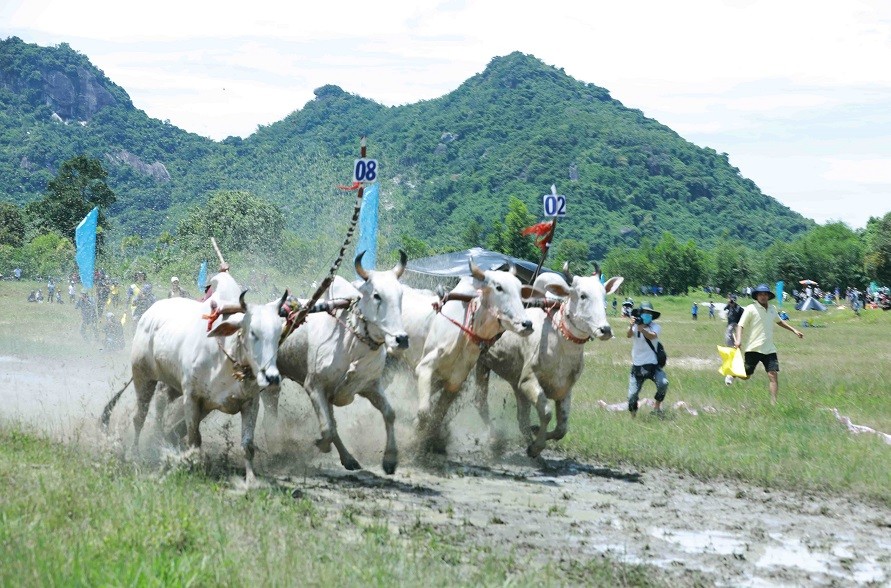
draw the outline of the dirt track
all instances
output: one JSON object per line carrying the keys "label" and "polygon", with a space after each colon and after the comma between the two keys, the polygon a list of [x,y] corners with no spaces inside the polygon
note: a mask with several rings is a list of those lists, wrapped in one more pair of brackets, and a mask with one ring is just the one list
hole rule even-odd
{"label": "dirt track", "polygon": [[[367,470],[346,472],[333,454],[321,455],[311,446],[317,427],[303,392],[289,382],[283,395],[284,435],[260,434],[257,472],[269,483],[283,484],[325,509],[351,508],[361,517],[387,519],[393,528],[418,522],[461,531],[471,541],[536,559],[584,559],[604,554],[620,561],[657,565],[675,579],[729,585],[891,585],[891,509],[834,496],[771,491],[736,481],[703,481],[664,470],[615,469],[562,458],[548,449],[541,460],[530,460],[517,450],[491,459],[471,415],[459,415],[449,459],[414,460],[411,454],[410,399],[396,398],[402,459],[395,476],[384,476],[380,465],[383,437],[380,418],[363,399],[337,412],[341,435]],[[0,398],[6,419],[26,421],[62,440],[106,444],[97,433],[95,421],[107,398],[129,377],[124,355],[100,355],[51,365],[43,361],[0,357]],[[228,452],[237,458],[238,419],[214,414],[205,424],[206,452]],[[128,393],[113,418],[113,436],[122,441],[130,435],[133,397]],[[146,444],[156,441],[148,434]]]}

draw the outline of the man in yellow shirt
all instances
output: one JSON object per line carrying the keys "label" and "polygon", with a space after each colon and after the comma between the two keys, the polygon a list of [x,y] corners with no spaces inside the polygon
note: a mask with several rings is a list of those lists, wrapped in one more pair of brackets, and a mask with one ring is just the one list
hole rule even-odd
{"label": "man in yellow shirt", "polygon": [[752,294],[755,302],[745,308],[737,326],[735,336],[735,346],[743,350],[747,375],[751,376],[759,363],[763,363],[769,378],[769,387],[772,405],[777,403],[779,364],[776,347],[773,340],[773,329],[776,324],[793,333],[800,339],[804,335],[780,318],[775,306],[767,304],[776,296],[765,283],[755,288]]}

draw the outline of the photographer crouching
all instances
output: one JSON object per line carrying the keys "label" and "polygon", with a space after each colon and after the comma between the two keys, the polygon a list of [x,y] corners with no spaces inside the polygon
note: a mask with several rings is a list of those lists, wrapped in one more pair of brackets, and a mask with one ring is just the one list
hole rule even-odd
{"label": "photographer crouching", "polygon": [[632,365],[629,378],[628,397],[628,407],[632,417],[637,415],[639,394],[645,380],[652,380],[656,386],[655,402],[653,414],[659,417],[663,416],[662,403],[666,395],[669,383],[662,366],[664,366],[664,357],[661,366],[657,356],[657,349],[661,344],[658,339],[662,328],[655,322],[661,313],[655,311],[651,303],[647,302],[641,302],[640,307],[631,311],[632,316],[627,333],[627,338],[633,338],[631,355]]}

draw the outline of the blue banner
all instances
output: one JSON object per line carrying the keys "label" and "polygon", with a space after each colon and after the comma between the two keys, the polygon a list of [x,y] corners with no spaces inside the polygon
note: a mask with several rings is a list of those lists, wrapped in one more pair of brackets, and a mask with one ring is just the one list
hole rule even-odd
{"label": "blue banner", "polygon": [[361,265],[367,270],[373,270],[376,266],[376,255],[378,220],[378,211],[379,193],[378,184],[374,183],[365,190],[359,220],[359,237],[357,241],[356,254],[365,252]]}
{"label": "blue banner", "polygon": [[197,283],[199,298],[202,296],[205,290],[207,279],[207,262],[206,260],[202,262],[199,270],[197,279]]}
{"label": "blue banner", "polygon": [[76,227],[75,236],[76,251],[75,258],[79,270],[79,274],[83,288],[88,289],[93,287],[93,280],[96,250],[96,234],[98,218],[98,207],[94,207]]}
{"label": "blue banner", "polygon": [[782,307],[783,301],[783,294],[784,282],[779,280],[776,284],[776,297],[778,305]]}

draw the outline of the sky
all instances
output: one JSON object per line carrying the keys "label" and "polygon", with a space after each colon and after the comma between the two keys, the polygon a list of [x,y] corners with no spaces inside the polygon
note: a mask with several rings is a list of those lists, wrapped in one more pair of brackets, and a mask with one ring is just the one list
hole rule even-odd
{"label": "sky", "polygon": [[820,224],[839,220],[856,229],[891,210],[891,2],[876,0],[684,0],[505,2],[490,0],[295,1],[157,0],[144,5],[118,0],[3,0],[0,4],[0,39],[14,36],[45,47],[67,42],[129,94],[135,106],[152,117],[218,141],[229,136],[244,137],[303,108],[318,87],[330,84],[385,105],[401,105],[443,96],[480,71],[495,57],[518,51],[533,55],[578,80],[606,88],[614,98],[669,127],[691,143],[728,154],[730,162],[766,194]]}

